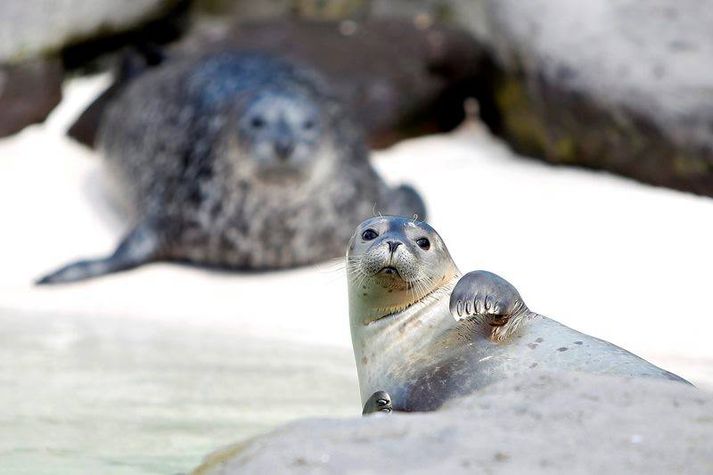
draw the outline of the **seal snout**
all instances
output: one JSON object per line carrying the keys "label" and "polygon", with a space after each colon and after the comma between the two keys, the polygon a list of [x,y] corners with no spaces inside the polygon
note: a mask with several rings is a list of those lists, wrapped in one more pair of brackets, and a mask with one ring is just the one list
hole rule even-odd
{"label": "seal snout", "polygon": [[274,147],[275,155],[282,161],[287,161],[290,157],[294,148],[294,144],[291,140],[283,139],[278,139],[274,144],[273,149]]}
{"label": "seal snout", "polygon": [[389,240],[385,242],[387,243],[390,253],[392,253],[393,254],[399,246],[403,244],[403,243],[399,241],[395,241]]}

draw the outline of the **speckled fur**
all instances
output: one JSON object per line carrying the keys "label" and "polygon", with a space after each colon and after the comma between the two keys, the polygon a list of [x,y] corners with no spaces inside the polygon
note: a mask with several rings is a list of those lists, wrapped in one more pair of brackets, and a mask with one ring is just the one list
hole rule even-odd
{"label": "speckled fur", "polygon": [[[132,83],[107,111],[99,132],[99,145],[105,157],[114,186],[137,226],[149,227],[155,235],[158,247],[146,260],[169,259],[240,269],[277,269],[313,263],[341,255],[354,226],[376,211],[407,216],[426,213],[420,198],[410,187],[389,188],[372,168],[360,132],[322,78],[310,70],[264,55],[225,52],[202,58],[170,63],[147,73]],[[273,93],[303,98],[318,107],[322,130],[314,165],[306,173],[263,181],[257,180],[242,169],[248,161],[234,134],[242,103],[257,94]]]}

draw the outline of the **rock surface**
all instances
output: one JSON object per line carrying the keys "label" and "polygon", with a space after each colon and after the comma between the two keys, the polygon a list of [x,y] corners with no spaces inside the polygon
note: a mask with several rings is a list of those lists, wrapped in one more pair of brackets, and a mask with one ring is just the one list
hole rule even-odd
{"label": "rock surface", "polygon": [[46,60],[39,59],[13,65],[0,66],[0,138],[12,134],[31,124],[43,121],[49,113],[61,100],[62,67],[58,60]]}
{"label": "rock surface", "polygon": [[682,384],[575,374],[539,374],[510,380],[487,388],[476,395],[455,402],[439,412],[336,420],[305,420],[285,426],[265,436],[221,450],[209,456],[193,475],[225,475],[241,473],[317,473],[321,474],[436,473],[671,473],[701,474],[713,472],[713,452],[710,441],[713,436],[713,395]]}
{"label": "rock surface", "polygon": [[453,129],[463,120],[463,100],[474,92],[483,57],[481,48],[465,31],[417,23],[403,19],[330,22],[296,21],[278,21],[259,24],[234,26],[227,35],[226,44],[234,48],[257,49],[283,55],[294,60],[312,65],[325,73],[338,93],[343,96],[367,131],[375,145],[386,145],[413,134]]}
{"label": "rock surface", "polygon": [[158,15],[176,0],[134,0],[130,1],[114,0],[3,0],[0,4],[0,62],[13,62],[57,51],[66,44],[73,43],[96,35],[112,33],[129,28]]}
{"label": "rock surface", "polygon": [[[198,29],[167,55],[199,54],[218,49],[238,49],[266,51],[317,68],[327,76],[336,92],[341,95],[369,134],[371,144],[378,147],[386,146],[406,137],[441,130],[451,130],[463,120],[463,101],[473,94],[479,83],[477,78],[483,56],[478,44],[464,31],[426,25],[419,26],[408,20],[378,20],[363,22],[320,22],[284,19],[246,24],[240,22],[224,29]],[[98,99],[72,127],[70,136],[91,146],[103,106],[115,95],[122,84],[116,84],[109,93]]]}
{"label": "rock surface", "polygon": [[502,116],[503,133],[521,151],[542,157],[551,162],[574,164],[606,169],[650,183],[713,195],[713,2],[692,0],[657,0],[646,2],[631,0],[594,0],[589,2],[488,0],[486,4],[486,27],[473,28],[490,45],[503,76],[493,83],[495,97]]}

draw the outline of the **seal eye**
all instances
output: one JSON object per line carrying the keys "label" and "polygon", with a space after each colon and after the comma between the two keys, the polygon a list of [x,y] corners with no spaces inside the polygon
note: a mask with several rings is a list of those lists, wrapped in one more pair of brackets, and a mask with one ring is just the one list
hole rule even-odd
{"label": "seal eye", "polygon": [[378,237],[378,233],[372,229],[367,229],[361,235],[363,240],[368,241],[372,240]]}
{"label": "seal eye", "polygon": [[303,124],[304,131],[305,130],[310,130],[314,128],[315,126],[315,121],[311,119],[307,119]]}
{"label": "seal eye", "polygon": [[262,117],[258,116],[256,116],[251,119],[250,125],[255,129],[260,129],[264,127],[265,125],[265,121]]}
{"label": "seal eye", "polygon": [[427,238],[423,237],[424,238],[419,238],[416,242],[419,247],[424,250],[428,250],[430,247],[430,242]]}

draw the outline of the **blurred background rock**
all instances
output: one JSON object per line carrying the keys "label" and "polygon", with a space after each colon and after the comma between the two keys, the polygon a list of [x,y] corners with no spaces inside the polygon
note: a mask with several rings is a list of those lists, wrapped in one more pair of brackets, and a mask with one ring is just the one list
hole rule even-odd
{"label": "blurred background rock", "polygon": [[[552,162],[607,169],[645,182],[710,195],[713,190],[713,1],[657,0],[643,3],[632,0],[595,0],[582,5],[562,0],[536,0],[525,4],[512,0],[264,0],[135,0],[130,2],[75,0],[5,0],[0,9],[0,137],[42,120],[58,101],[62,74],[109,68],[127,48],[159,47],[175,55],[196,53],[224,46],[274,51],[316,66],[332,78],[368,131],[373,147],[385,146],[406,137],[451,129],[463,120],[463,99],[477,98],[482,119],[518,151]],[[104,104],[121,84],[95,104],[72,130],[72,136],[90,144]]]}

